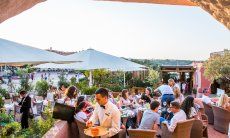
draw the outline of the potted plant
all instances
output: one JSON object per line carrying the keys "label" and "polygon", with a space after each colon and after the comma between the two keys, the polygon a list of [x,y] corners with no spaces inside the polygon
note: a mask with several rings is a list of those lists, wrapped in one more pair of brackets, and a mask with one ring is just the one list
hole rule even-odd
{"label": "potted plant", "polygon": [[0,96],[0,109],[3,108],[4,104],[4,101],[1,95]]}
{"label": "potted plant", "polygon": [[84,88],[80,91],[84,94],[87,95],[93,95],[97,89],[97,87],[95,86],[91,86],[93,87],[82,87]]}
{"label": "potted plant", "polygon": [[20,123],[16,122],[12,122],[6,125],[6,126],[2,128],[2,137],[8,137],[13,136],[14,137],[21,129]]}
{"label": "potted plant", "polygon": [[36,88],[34,89],[38,92],[38,96],[43,96],[45,98],[47,95],[47,93],[49,89],[49,85],[47,81],[43,80],[39,81],[36,83]]}
{"label": "potted plant", "polygon": [[192,92],[194,96],[195,99],[197,94],[197,89],[195,87],[194,89],[193,87]]}
{"label": "potted plant", "polygon": [[0,87],[0,95],[3,97],[5,97],[5,99],[10,99],[10,96],[6,89]]}

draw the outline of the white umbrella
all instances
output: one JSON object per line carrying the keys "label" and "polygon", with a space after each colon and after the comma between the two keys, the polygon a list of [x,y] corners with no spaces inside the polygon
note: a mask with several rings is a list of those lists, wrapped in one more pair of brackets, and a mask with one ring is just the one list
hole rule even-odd
{"label": "white umbrella", "polygon": [[145,66],[126,60],[122,58],[121,58],[111,55],[92,49],[88,49],[68,56],[67,57],[73,60],[77,59],[80,61],[84,61],[82,62],[73,63],[67,64],[55,64],[49,63],[41,65],[35,66],[35,68],[51,68],[68,69],[87,70],[89,70],[91,75],[90,76],[90,81],[89,85],[92,86],[92,70],[97,69],[107,69],[113,71],[131,71],[144,70],[141,68],[146,68]]}
{"label": "white umbrella", "polygon": [[50,62],[61,63],[72,62],[77,60],[70,60],[68,57],[60,55],[55,53],[40,49],[25,45],[14,42],[0,38],[0,65],[7,65],[18,66],[26,64],[38,64]]}
{"label": "white umbrella", "polygon": [[84,62],[81,63],[81,67],[85,69],[86,70],[102,69],[102,68],[106,69],[119,70],[135,68],[145,68],[145,66],[132,62],[128,60],[126,60],[122,58],[107,54],[93,49],[89,49],[67,56],[68,57],[73,60],[76,59],[77,59]]}

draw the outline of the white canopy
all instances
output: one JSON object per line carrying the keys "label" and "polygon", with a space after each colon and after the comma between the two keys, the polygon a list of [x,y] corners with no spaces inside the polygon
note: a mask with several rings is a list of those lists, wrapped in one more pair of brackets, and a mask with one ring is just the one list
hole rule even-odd
{"label": "white canopy", "polygon": [[50,62],[60,63],[64,63],[72,61],[74,61],[65,56],[64,56],[51,52],[28,46],[14,42],[3,39],[0,38],[0,65],[12,65],[17,66],[27,64],[38,64]]}
{"label": "white canopy", "polygon": [[41,68],[45,69],[50,68],[67,69],[86,70],[103,69],[107,69],[113,71],[119,71],[117,70],[124,71],[132,71],[143,70],[143,68],[147,68],[145,66],[126,60],[125,59],[114,56],[98,51],[91,49],[90,49],[83,51],[67,56],[69,59],[74,60],[78,59],[78,60],[83,62],[79,62],[67,64],[58,64],[48,63],[35,66],[35,68]]}

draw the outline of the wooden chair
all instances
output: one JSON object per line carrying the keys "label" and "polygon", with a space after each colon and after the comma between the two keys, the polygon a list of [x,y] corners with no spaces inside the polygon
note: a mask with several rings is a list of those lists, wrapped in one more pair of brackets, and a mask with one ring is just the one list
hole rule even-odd
{"label": "wooden chair", "polygon": [[126,138],[126,129],[120,129],[119,133],[111,137],[112,138]]}
{"label": "wooden chair", "polygon": [[214,129],[218,131],[223,133],[228,134],[230,119],[230,112],[220,107],[214,106],[212,106],[213,111],[214,115]]}
{"label": "wooden chair", "polygon": [[178,122],[176,127],[173,133],[169,131],[166,125],[163,125],[162,128],[162,138],[181,138],[183,136],[185,138],[190,138],[191,131],[194,120],[195,119],[189,119],[189,120]]}
{"label": "wooden chair", "polygon": [[210,124],[214,124],[214,117],[213,110],[211,106],[203,102],[205,113],[208,117],[208,123]]}
{"label": "wooden chair", "polygon": [[203,136],[203,132],[205,128],[203,125],[202,120],[195,119],[197,120],[194,120],[191,131],[190,138],[202,138]]}
{"label": "wooden chair", "polygon": [[84,129],[86,129],[87,128],[85,122],[82,122],[78,120],[75,120],[76,124],[77,123],[79,134],[79,138],[92,138],[90,137],[86,135],[85,136]]}
{"label": "wooden chair", "polygon": [[74,119],[74,122],[76,126],[77,130],[76,135],[77,133],[77,137],[79,137],[79,129],[77,123],[77,119]]}
{"label": "wooden chair", "polygon": [[156,137],[156,133],[158,133],[154,130],[150,130],[136,129],[127,129],[129,136],[129,138],[155,138]]}

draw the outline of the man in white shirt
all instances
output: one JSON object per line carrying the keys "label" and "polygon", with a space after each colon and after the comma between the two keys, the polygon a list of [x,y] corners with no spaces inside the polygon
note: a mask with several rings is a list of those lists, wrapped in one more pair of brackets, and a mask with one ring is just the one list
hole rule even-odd
{"label": "man in white shirt", "polygon": [[209,93],[207,88],[206,88],[203,90],[202,101],[203,102],[211,106],[212,101],[211,100],[209,96]]}
{"label": "man in white shirt", "polygon": [[88,127],[92,126],[97,122],[99,122],[100,126],[108,128],[108,134],[104,137],[111,137],[117,134],[120,130],[120,121],[121,119],[120,112],[116,105],[115,105],[108,100],[108,90],[104,88],[100,88],[95,92],[96,96],[96,100],[98,104],[96,106],[92,116],[91,117],[86,123],[87,128]]}
{"label": "man in white shirt", "polygon": [[167,105],[167,102],[170,102],[174,100],[175,98],[173,94],[174,94],[173,91],[173,89],[168,85],[167,84],[167,80],[164,80],[163,84],[153,91],[156,92],[160,92],[162,95],[161,102],[161,106],[164,107]]}
{"label": "man in white shirt", "polygon": [[178,122],[183,121],[187,120],[186,119],[186,115],[184,111],[180,109],[180,103],[179,103],[175,101],[174,101],[170,103],[170,109],[173,113],[174,115],[170,122],[170,126],[167,121],[161,122],[165,124],[166,124],[168,129],[170,132],[174,132],[174,131],[176,127]]}
{"label": "man in white shirt", "polygon": [[168,82],[169,85],[172,89],[176,87],[180,90],[180,86],[179,85],[175,83],[174,79],[169,79]]}

